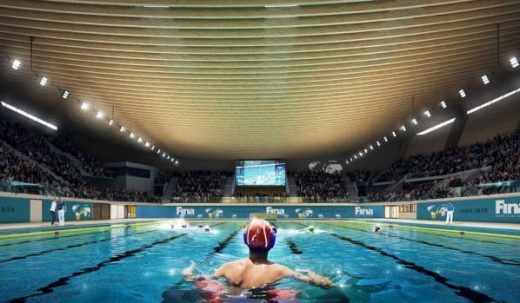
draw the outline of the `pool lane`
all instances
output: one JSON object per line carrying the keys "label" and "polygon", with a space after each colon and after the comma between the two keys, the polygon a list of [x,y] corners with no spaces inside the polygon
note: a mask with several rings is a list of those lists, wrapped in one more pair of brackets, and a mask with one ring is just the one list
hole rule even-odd
{"label": "pool lane", "polygon": [[[165,231],[153,230],[157,233],[151,233],[143,237],[136,233],[132,233],[127,237],[116,236],[110,241],[82,246],[79,251],[63,252],[66,260],[62,260],[51,253],[39,258],[35,257],[29,262],[19,261],[5,264],[0,271],[5,278],[9,277],[25,282],[15,284],[20,289],[13,289],[13,285],[5,290],[0,285],[0,300],[10,300],[14,302],[23,302],[28,299],[34,300],[35,298],[49,293],[68,284],[70,280],[80,280],[88,274],[93,273],[109,265],[113,264],[112,268],[123,260],[132,257],[137,257],[142,253],[158,245],[164,245],[171,241],[177,241],[178,231]],[[51,264],[60,264],[60,261],[66,261],[72,259],[76,262],[62,262],[64,266],[54,266]],[[25,277],[29,268],[31,268],[30,277]],[[27,293],[27,295],[20,295],[20,293]],[[73,279],[79,276],[84,276],[77,279]],[[68,282],[63,285],[63,281]],[[117,230],[112,232],[121,232]],[[2,283],[6,287],[6,283]]]}
{"label": "pool lane", "polygon": [[[463,256],[458,252],[454,252],[442,247],[430,247],[422,243],[406,244],[407,241],[397,238],[383,237],[379,234],[363,232],[338,226],[333,232],[345,242],[362,247],[394,260],[402,266],[407,266],[424,274],[431,275],[439,283],[449,283],[457,295],[465,296],[474,302],[489,302],[497,299],[511,302],[511,297],[515,297],[516,290],[508,288],[508,283],[515,283],[520,277],[520,271],[518,267],[488,261],[477,255],[467,255]],[[442,241],[441,235],[437,241]]]}
{"label": "pool lane", "polygon": [[[433,242],[422,240],[409,238],[402,236],[389,233],[385,231],[386,232],[374,233],[376,234],[381,236],[397,238],[401,240],[417,243],[424,244],[430,246],[438,247],[459,252],[461,253],[474,255],[487,258],[495,262],[500,263],[506,265],[516,266],[520,266],[520,262],[513,260],[505,258],[501,258],[493,255],[488,255],[476,252],[471,250],[463,249]],[[338,227],[348,229],[356,230],[361,232],[375,234],[365,229],[364,229],[353,226],[347,226],[328,223],[323,223],[334,227]]]}

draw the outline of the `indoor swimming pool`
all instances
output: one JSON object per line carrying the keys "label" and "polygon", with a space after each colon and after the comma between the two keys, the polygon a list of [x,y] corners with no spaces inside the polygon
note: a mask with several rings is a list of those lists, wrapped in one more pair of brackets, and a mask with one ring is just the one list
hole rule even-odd
{"label": "indoor swimming pool", "polygon": [[[285,279],[264,289],[244,291],[230,290],[230,295],[221,298],[222,302],[270,302],[267,295],[271,289],[293,289],[297,295],[291,302],[520,302],[520,239],[511,235],[476,235],[469,233],[462,235],[457,232],[397,225],[392,228],[385,224],[381,233],[372,232],[370,223],[343,221],[279,221],[276,245],[269,254],[271,261],[285,265],[295,270],[310,270],[330,278],[334,283],[334,288],[324,289],[289,279]],[[97,230],[81,233],[19,238],[15,236],[0,241],[0,301],[26,302],[202,302],[192,283],[183,281],[182,271],[192,259],[197,265],[197,273],[210,273],[226,262],[247,257],[248,251],[241,238],[245,221],[206,221],[212,231],[206,232],[194,222],[186,230],[169,222],[162,222]],[[313,232],[306,229],[310,224],[315,227]]]}

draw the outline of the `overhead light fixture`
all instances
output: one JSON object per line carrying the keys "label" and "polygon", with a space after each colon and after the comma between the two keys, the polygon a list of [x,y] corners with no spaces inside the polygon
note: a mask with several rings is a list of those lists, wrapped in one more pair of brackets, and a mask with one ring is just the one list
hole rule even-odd
{"label": "overhead light fixture", "polygon": [[141,143],[143,141],[141,137],[139,137],[137,141],[139,143]]}
{"label": "overhead light fixture", "polygon": [[455,118],[451,118],[453,119],[448,120],[436,125],[416,134],[419,136],[425,135],[436,130],[452,123],[457,119]]}
{"label": "overhead light fixture", "polygon": [[170,160],[170,156],[168,154],[167,159],[168,160]]}
{"label": "overhead light fixture", "polygon": [[357,155],[354,155],[354,158],[357,159]]}
{"label": "overhead light fixture", "polygon": [[348,159],[345,161],[347,165],[349,164],[349,160]]}
{"label": "overhead light fixture", "polygon": [[173,161],[175,160],[172,156],[171,161],[171,162],[175,162]]}
{"label": "overhead light fixture", "polygon": [[416,118],[412,118],[411,121],[412,124],[417,125],[418,125],[418,120],[417,122]]}
{"label": "overhead light fixture", "polygon": [[153,144],[151,147],[152,152],[155,148],[155,146]]}
{"label": "overhead light fixture", "polygon": [[121,126],[119,130],[121,132],[125,132],[126,128],[123,126]]}
{"label": "overhead light fixture", "polygon": [[108,125],[111,126],[113,125],[114,121],[113,119],[110,119]]}
{"label": "overhead light fixture", "polygon": [[175,160],[174,164],[177,165],[179,164],[179,160]]}
{"label": "overhead light fixture", "polygon": [[386,142],[388,142],[388,138],[385,136],[384,135],[383,140]]}
{"label": "overhead light fixture", "polygon": [[162,155],[163,158],[167,156],[166,155],[164,152]]}
{"label": "overhead light fixture", "polygon": [[490,83],[490,81],[487,75],[485,75],[485,74],[481,76],[482,81],[484,85],[486,85]]}
{"label": "overhead light fixture", "polygon": [[367,153],[368,153],[368,151],[365,147],[364,152]]}
{"label": "overhead light fixture", "polygon": [[67,90],[63,90],[61,95],[62,99],[67,99],[69,96],[70,92]]}
{"label": "overhead light fixture", "polygon": [[397,135],[395,131],[392,132],[393,137],[396,137]]}
{"label": "overhead light fixture", "polygon": [[87,111],[90,107],[89,103],[85,102],[81,102],[80,109],[84,111]]}
{"label": "overhead light fixture", "polygon": [[296,4],[269,4],[271,5],[266,5],[263,7],[268,8],[282,8],[293,7],[297,7],[300,5]]}
{"label": "overhead light fixture", "polygon": [[15,70],[18,70],[19,69],[21,65],[21,61],[17,59],[14,59],[11,64],[11,68]]}
{"label": "overhead light fixture", "polygon": [[511,91],[492,100],[482,104],[467,111],[467,113],[468,115],[493,104],[503,100],[519,92],[520,92],[520,88],[517,89],[512,91]]}
{"label": "overhead light fixture", "polygon": [[160,154],[161,150],[159,148],[157,151],[157,154]]}
{"label": "overhead light fixture", "polygon": [[376,141],[377,146],[381,146],[380,141]]}
{"label": "overhead light fixture", "polygon": [[445,101],[444,100],[440,102],[440,106],[444,109],[448,108],[447,107],[447,105]]}
{"label": "overhead light fixture", "polygon": [[96,119],[100,119],[104,118],[104,113],[102,111],[98,111],[96,114]]}
{"label": "overhead light fixture", "polygon": [[351,163],[353,160],[351,156],[350,159]]}
{"label": "overhead light fixture", "polygon": [[359,152],[359,156],[363,156],[363,153],[361,152]]}
{"label": "overhead light fixture", "polygon": [[135,139],[135,135],[132,131],[129,135],[129,137],[133,139],[134,137]]}
{"label": "overhead light fixture", "polygon": [[48,81],[48,79],[46,77],[42,76],[41,78],[40,76],[40,80],[39,83],[41,87],[42,85],[42,87],[46,85]]}
{"label": "overhead light fixture", "polygon": [[148,141],[145,143],[145,147],[150,147],[150,143]]}
{"label": "overhead light fixture", "polygon": [[513,56],[513,58],[512,56],[509,60],[510,63],[513,68],[517,68],[519,65],[518,59],[517,58]]}
{"label": "overhead light fixture", "polygon": [[429,118],[431,117],[431,114],[429,110],[427,110],[423,112],[424,115]]}
{"label": "overhead light fixture", "polygon": [[374,149],[373,145],[371,145],[369,146],[370,150],[374,150]]}
{"label": "overhead light fixture", "polygon": [[44,120],[26,112],[16,107],[2,101],[0,101],[0,104],[4,107],[21,115],[27,118],[43,125],[55,131],[59,128],[56,126]]}
{"label": "overhead light fixture", "polygon": [[404,132],[406,132],[407,129],[406,128],[404,125],[401,125],[399,129]]}
{"label": "overhead light fixture", "polygon": [[458,92],[461,97],[461,98],[465,98],[466,96],[466,91],[465,93],[464,89],[460,89]]}

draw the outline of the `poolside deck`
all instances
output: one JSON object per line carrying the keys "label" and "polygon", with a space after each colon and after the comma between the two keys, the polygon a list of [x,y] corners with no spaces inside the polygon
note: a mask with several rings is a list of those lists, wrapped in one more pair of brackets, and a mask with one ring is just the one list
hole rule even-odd
{"label": "poolside deck", "polygon": [[506,229],[509,230],[513,230],[520,231],[520,224],[510,223],[501,223],[479,222],[468,222],[454,221],[453,224],[446,225],[443,221],[416,220],[408,219],[363,219],[363,221],[376,221],[388,223],[393,222],[397,224],[400,223],[412,224],[423,225],[431,227],[438,227],[443,228],[448,226],[451,227],[460,227],[480,228],[502,230]]}

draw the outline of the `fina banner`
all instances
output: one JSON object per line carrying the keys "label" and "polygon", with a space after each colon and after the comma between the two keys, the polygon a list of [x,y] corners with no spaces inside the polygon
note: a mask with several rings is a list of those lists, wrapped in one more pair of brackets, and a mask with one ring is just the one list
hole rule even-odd
{"label": "fina banner", "polygon": [[[510,197],[512,198],[485,199],[451,200],[455,208],[453,218],[454,221],[468,221],[491,222],[516,223],[520,223],[520,197]],[[431,202],[421,203],[417,205],[417,219],[428,220],[435,220],[439,221],[446,220],[447,206],[449,199],[442,202]]]}
{"label": "fina banner", "polygon": [[201,219],[230,218],[240,218],[245,219],[250,218],[251,214],[258,213],[273,214],[280,218],[302,219],[341,218],[384,218],[384,206],[297,206],[272,205],[266,206],[249,205],[239,206],[217,206],[213,205],[203,206],[192,206],[185,204],[181,205],[163,206],[150,206],[140,205],[136,207],[137,218],[197,218]]}

